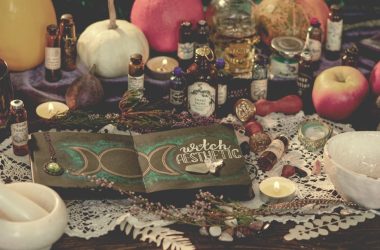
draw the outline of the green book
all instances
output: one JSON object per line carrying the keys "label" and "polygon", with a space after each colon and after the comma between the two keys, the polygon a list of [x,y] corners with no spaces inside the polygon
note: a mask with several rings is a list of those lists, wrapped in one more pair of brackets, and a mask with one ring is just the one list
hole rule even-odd
{"label": "green book", "polygon": [[56,189],[60,191],[71,190],[71,194],[76,194],[75,190],[82,189],[94,189],[99,185],[90,181],[90,176],[114,183],[113,189],[146,193],[152,193],[173,190],[193,190],[210,188],[221,193],[235,191],[237,199],[251,198],[251,182],[234,130],[221,124],[212,126],[181,129],[133,136],[123,135],[69,132],[49,132],[50,143],[55,151],[58,164],[65,169],[64,173],[58,176],[50,175],[45,171],[44,166],[50,160],[51,148],[43,133],[33,133],[30,145],[33,181]]}

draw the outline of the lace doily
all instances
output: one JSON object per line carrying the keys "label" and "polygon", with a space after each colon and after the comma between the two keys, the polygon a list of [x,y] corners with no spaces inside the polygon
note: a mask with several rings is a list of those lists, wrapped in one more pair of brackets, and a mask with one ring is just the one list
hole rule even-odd
{"label": "lace doily", "polygon": [[[318,175],[312,175],[312,169],[316,160],[321,160],[322,150],[315,152],[310,152],[303,147],[298,141],[297,136],[297,132],[299,124],[306,119],[321,119],[316,115],[306,116],[302,112],[290,116],[277,113],[273,113],[264,117],[258,117],[258,120],[269,134],[273,136],[277,134],[286,134],[290,139],[289,147],[288,151],[276,165],[272,170],[264,173],[256,167],[256,156],[252,154],[246,158],[247,166],[248,170],[253,181],[252,184],[255,194],[255,198],[251,201],[242,203],[251,208],[257,208],[262,204],[258,189],[259,182],[270,176],[279,176],[281,173],[281,167],[285,164],[290,164],[298,167],[304,170],[308,175],[302,178],[297,176],[291,178],[297,184],[298,188],[297,197],[302,198],[325,199],[335,199],[339,198],[332,184],[323,171]],[[98,237],[106,234],[117,226],[119,218],[128,212],[129,205],[127,200],[91,200],[83,201],[75,200],[66,202],[69,214],[69,223],[65,233],[69,235],[88,239],[94,237]],[[20,181],[31,181],[31,173],[28,157],[18,157],[13,154],[11,147],[11,142],[8,137],[0,146],[0,182],[6,183]],[[280,222],[293,221],[297,223],[305,222],[315,217],[313,216],[292,216],[263,217],[264,220],[270,221],[275,220]],[[354,130],[350,125],[340,124],[326,121],[333,129],[333,134],[336,134]],[[99,131],[101,133],[116,133],[121,134],[130,132],[124,132],[117,130],[113,125],[108,125]]]}

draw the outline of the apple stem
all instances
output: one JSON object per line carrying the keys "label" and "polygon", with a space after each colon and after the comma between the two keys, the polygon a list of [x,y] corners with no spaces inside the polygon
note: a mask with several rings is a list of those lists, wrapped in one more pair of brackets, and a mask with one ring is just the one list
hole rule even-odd
{"label": "apple stem", "polygon": [[109,29],[117,29],[118,27],[116,23],[116,12],[114,2],[114,0],[108,0],[108,6],[110,22],[109,23]]}

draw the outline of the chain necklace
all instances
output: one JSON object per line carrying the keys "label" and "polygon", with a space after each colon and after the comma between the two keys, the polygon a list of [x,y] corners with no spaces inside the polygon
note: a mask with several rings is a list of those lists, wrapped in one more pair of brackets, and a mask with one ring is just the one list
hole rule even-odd
{"label": "chain necklace", "polygon": [[56,176],[62,175],[64,173],[64,169],[57,163],[57,159],[55,150],[52,144],[51,138],[49,133],[47,132],[43,132],[43,134],[44,138],[48,145],[49,149],[50,160],[44,164],[44,170],[47,174],[51,175]]}

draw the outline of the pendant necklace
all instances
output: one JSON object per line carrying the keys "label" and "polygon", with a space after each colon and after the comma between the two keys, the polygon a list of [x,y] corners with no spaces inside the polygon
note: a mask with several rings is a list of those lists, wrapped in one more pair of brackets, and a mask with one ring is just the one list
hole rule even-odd
{"label": "pendant necklace", "polygon": [[45,163],[43,169],[44,167],[44,170],[47,174],[55,176],[59,176],[63,174],[64,173],[64,169],[57,163],[56,153],[51,141],[50,134],[47,132],[43,132],[44,137],[49,147],[50,161]]}

